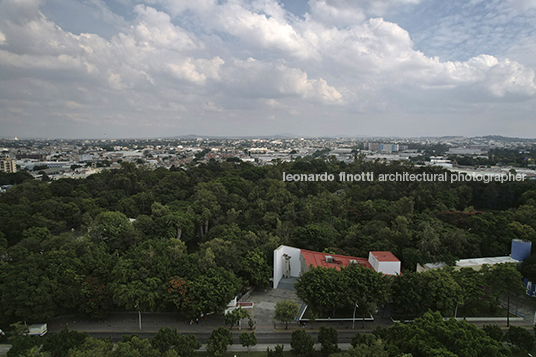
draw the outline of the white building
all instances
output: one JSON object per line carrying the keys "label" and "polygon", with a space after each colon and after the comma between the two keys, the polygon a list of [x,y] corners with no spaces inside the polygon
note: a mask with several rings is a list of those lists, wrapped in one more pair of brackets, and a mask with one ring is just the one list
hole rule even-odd
{"label": "white building", "polygon": [[315,267],[320,266],[328,268],[333,268],[338,270],[351,264],[356,264],[361,265],[387,275],[400,275],[401,263],[391,252],[385,251],[381,251],[369,252],[369,258],[354,257],[316,252],[282,245],[274,251],[274,264],[273,287],[277,288],[282,278],[297,278],[304,272],[308,271],[311,266]]}

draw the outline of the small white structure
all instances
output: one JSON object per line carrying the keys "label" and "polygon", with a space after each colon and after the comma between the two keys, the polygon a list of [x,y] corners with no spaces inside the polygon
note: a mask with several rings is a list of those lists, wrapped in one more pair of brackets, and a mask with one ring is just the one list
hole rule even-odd
{"label": "small white structure", "polygon": [[401,270],[401,262],[391,252],[387,251],[370,251],[368,259],[375,271],[388,275],[399,275]]}
{"label": "small white structure", "polygon": [[236,295],[235,298],[230,302],[228,304],[225,310],[224,311],[224,315],[228,314],[227,313],[240,308],[245,309],[253,309],[255,303],[251,302],[242,302],[238,301],[238,297]]}

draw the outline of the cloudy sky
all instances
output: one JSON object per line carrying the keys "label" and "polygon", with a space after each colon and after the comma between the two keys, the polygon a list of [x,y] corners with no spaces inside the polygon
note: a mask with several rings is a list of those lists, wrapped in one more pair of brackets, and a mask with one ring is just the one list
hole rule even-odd
{"label": "cloudy sky", "polygon": [[112,138],[163,137],[191,134],[223,136],[293,134],[304,136],[374,135],[383,136],[503,135],[536,138],[536,0],[173,0],[0,0],[0,137]]}

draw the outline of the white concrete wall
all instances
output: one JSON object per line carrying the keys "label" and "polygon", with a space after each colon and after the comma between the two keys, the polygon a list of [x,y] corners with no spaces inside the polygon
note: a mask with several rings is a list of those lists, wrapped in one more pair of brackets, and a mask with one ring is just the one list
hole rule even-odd
{"label": "white concrete wall", "polygon": [[371,264],[375,271],[378,271],[379,267],[379,262],[374,255],[370,252],[369,251],[369,255],[368,260],[370,264]]}
{"label": "white concrete wall", "polygon": [[385,274],[392,275],[399,275],[401,268],[401,261],[378,261],[374,255],[370,251],[368,260],[370,264],[371,264],[375,271]]}
{"label": "white concrete wall", "polygon": [[283,248],[285,246],[280,246],[275,250],[274,251],[274,258],[273,279],[273,287],[276,288],[283,275],[283,263],[282,258],[283,252],[282,254]]}
{"label": "white concrete wall", "polygon": [[274,274],[273,276],[274,286],[276,289],[283,275],[283,262],[284,260],[283,255],[286,254],[291,257],[290,263],[291,267],[290,276],[293,277],[299,277],[301,272],[301,268],[300,259],[301,253],[300,249],[292,247],[282,245],[275,250],[274,251]]}
{"label": "white concrete wall", "polygon": [[379,262],[379,266],[377,270],[379,272],[390,275],[398,275],[400,274],[401,264],[400,262],[389,261],[387,262]]}

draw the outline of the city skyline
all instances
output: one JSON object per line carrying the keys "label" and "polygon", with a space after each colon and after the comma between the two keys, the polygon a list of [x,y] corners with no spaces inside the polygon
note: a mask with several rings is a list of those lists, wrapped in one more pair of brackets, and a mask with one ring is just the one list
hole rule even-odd
{"label": "city skyline", "polygon": [[176,137],[195,133],[200,136],[273,136],[286,133],[307,137],[341,136],[404,137],[461,135],[466,136],[502,135],[513,137],[536,137],[533,114],[536,108],[536,90],[534,71],[536,67],[536,29],[532,21],[536,14],[536,1],[524,0],[442,2],[437,0],[349,1],[343,0],[277,1],[273,0],[191,1],[157,0],[89,0],[81,2],[65,0],[3,0],[0,5],[0,131],[3,137],[95,138]]}

